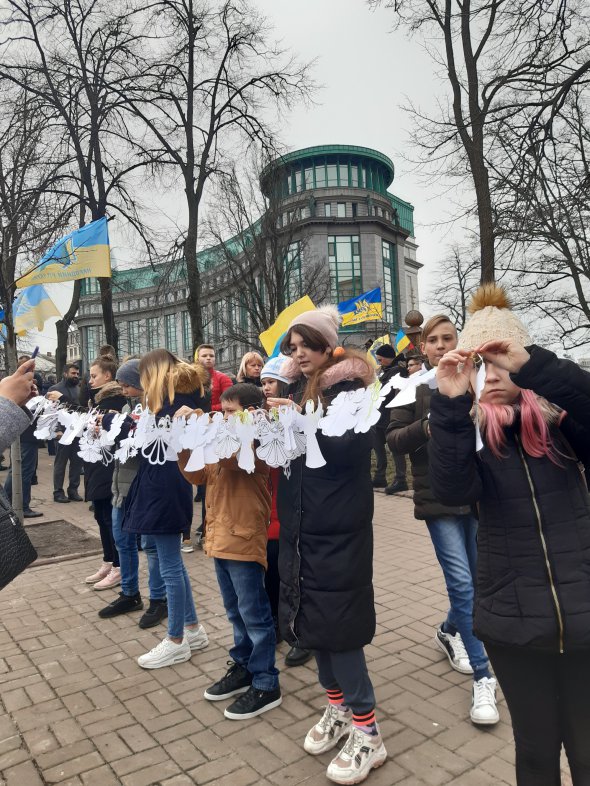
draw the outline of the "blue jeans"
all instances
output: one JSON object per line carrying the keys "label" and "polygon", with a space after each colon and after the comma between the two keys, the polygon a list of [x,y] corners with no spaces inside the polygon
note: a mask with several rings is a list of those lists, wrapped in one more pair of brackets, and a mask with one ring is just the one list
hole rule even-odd
{"label": "blue jeans", "polygon": [[[139,593],[139,586],[138,571],[139,565],[137,541],[137,534],[121,530],[124,511],[124,507],[112,507],[112,528],[114,541],[119,555],[121,574],[121,587],[124,594],[130,596]],[[160,571],[157,552],[154,544],[150,544],[148,548],[144,549],[148,560],[148,582],[150,594],[150,599],[166,599],[166,589]]]}
{"label": "blue jeans", "polygon": [[252,685],[259,690],[271,691],[279,687],[278,672],[275,666],[276,637],[269,599],[264,586],[264,568],[260,563],[214,558],[215,569],[224,605],[228,619],[233,626],[234,644],[229,653],[232,660],[247,669],[252,675]]}
{"label": "blue jeans", "polygon": [[[161,575],[165,585],[168,607],[168,637],[182,638],[185,626],[196,624],[198,619],[192,595],[192,591],[189,578],[183,562],[181,550],[181,534],[152,534],[145,537],[148,546],[152,542],[156,549]],[[152,591],[150,581],[150,598]]]}
{"label": "blue jeans", "polygon": [[147,558],[148,572],[148,587],[150,600],[166,600],[166,586],[161,574],[157,549],[152,535],[143,535],[141,541],[142,548]]}
{"label": "blue jeans", "polygon": [[443,571],[450,604],[446,623],[460,632],[475,676],[489,668],[488,660],[483,644],[473,635],[473,615],[474,585],[476,577],[477,551],[477,532],[478,522],[471,514],[466,515],[451,515],[427,520],[427,524],[436,555]]}
{"label": "blue jeans", "polygon": [[[23,508],[25,511],[30,509],[31,495],[31,482],[35,473],[37,463],[38,449],[38,444],[35,442],[20,442],[21,455],[22,492],[23,498]],[[10,468],[7,477],[4,488],[7,497],[12,503],[12,468]]]}

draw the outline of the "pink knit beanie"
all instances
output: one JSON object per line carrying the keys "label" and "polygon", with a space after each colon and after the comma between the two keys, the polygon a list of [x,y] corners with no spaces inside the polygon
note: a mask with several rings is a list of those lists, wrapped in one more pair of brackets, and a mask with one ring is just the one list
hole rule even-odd
{"label": "pink knit beanie", "polygon": [[299,325],[304,325],[313,329],[322,335],[330,348],[334,350],[338,343],[338,329],[340,322],[340,318],[337,308],[331,305],[326,305],[314,310],[304,312],[293,319],[290,324],[287,332],[293,328],[294,330]]}

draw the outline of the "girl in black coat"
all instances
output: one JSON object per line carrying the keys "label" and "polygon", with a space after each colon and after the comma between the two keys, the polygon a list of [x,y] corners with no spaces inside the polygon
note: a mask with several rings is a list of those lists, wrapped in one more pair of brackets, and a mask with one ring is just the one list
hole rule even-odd
{"label": "girl in black coat", "polygon": [[[93,514],[98,525],[103,549],[103,563],[96,572],[85,579],[86,583],[93,584],[96,591],[112,588],[120,584],[121,580],[119,558],[112,532],[112,501],[111,488],[114,466],[112,462],[106,465],[99,461],[94,463],[84,461],[84,478],[85,500],[92,502]],[[97,358],[92,364],[89,371],[90,386],[88,403],[101,412],[121,412],[126,403],[126,399],[120,386],[115,381],[117,366],[113,356]]]}
{"label": "girl in black coat", "polygon": [[[348,432],[338,438],[318,436],[318,442],[327,465],[316,469],[307,468],[304,456],[292,462],[290,477],[280,477],[278,511],[281,524],[279,547],[280,597],[279,616],[282,633],[290,644],[315,651],[320,683],[327,692],[328,706],[322,718],[309,732],[304,743],[305,751],[315,755],[333,748],[344,734],[348,733],[348,741],[328,767],[327,777],[339,783],[358,783],[384,762],[387,755],[375,719],[375,699],[362,648],[372,640],[375,630],[375,616],[372,580],[372,529],[373,495],[370,471],[371,435]],[[339,350],[340,354],[334,357],[339,322],[336,309],[325,308],[303,313],[293,320],[281,345],[282,352],[290,357],[283,372],[294,381],[289,391],[293,399],[268,399],[269,405],[294,403],[303,406],[308,399],[321,399],[325,407],[342,391],[365,387],[374,380],[374,372],[366,358]]]}
{"label": "girl in black coat", "polygon": [[[473,631],[484,643],[511,712],[516,748],[517,783],[521,786],[555,786],[560,784],[560,749],[565,745],[574,786],[590,785],[590,682],[587,671],[590,660],[590,497],[577,461],[587,462],[590,451],[590,376],[570,361],[558,360],[554,354],[535,346],[525,348],[496,322],[493,332],[500,338],[484,342],[447,353],[437,366],[438,393],[432,396],[430,423],[430,471],[433,490],[443,503],[452,505],[466,499],[479,508],[478,567]],[[484,446],[476,453],[470,377],[473,366],[473,352],[481,354],[486,362],[486,379],[478,411]]]}

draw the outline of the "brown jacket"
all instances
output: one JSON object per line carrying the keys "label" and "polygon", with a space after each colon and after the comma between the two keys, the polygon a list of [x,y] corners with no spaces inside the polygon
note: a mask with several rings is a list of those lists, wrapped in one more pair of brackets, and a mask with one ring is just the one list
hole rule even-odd
{"label": "brown jacket", "polygon": [[183,451],[178,456],[179,468],[186,479],[193,485],[206,485],[206,520],[204,550],[208,556],[232,560],[260,562],[267,569],[267,532],[270,520],[271,496],[269,489],[269,466],[256,458],[254,472],[250,474],[239,468],[236,457],[220,460],[218,464],[207,465],[200,471],[188,472],[184,469],[190,456],[190,451]]}

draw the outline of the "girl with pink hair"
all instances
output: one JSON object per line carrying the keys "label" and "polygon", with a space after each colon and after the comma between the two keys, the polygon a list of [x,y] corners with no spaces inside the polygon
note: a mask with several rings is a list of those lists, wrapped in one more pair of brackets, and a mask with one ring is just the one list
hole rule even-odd
{"label": "girl with pink hair", "polygon": [[[517,786],[560,786],[560,751],[564,745],[574,786],[590,785],[590,682],[587,669],[590,655],[590,497],[580,466],[590,460],[590,376],[571,361],[558,359],[553,353],[531,344],[524,327],[510,311],[505,294],[492,284],[477,292],[475,312],[461,336],[460,347],[447,353],[439,362],[437,373],[438,391],[432,397],[429,425],[430,475],[433,491],[444,505],[468,500],[479,513],[477,582],[474,609],[474,633],[484,644],[511,713],[516,749]],[[478,405],[473,403],[474,363],[480,355],[485,363],[485,382]],[[479,427],[483,447],[478,451],[475,428]]]}

